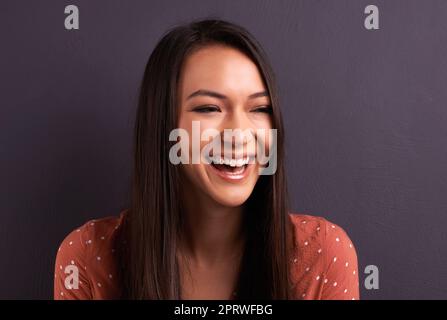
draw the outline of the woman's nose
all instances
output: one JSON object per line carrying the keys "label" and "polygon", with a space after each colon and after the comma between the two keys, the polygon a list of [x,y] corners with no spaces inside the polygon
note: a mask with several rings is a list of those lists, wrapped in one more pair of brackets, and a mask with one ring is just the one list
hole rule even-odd
{"label": "woman's nose", "polygon": [[251,123],[247,117],[243,112],[234,112],[230,115],[229,115],[222,128],[223,140],[225,144],[225,147],[237,147],[237,143],[242,146],[249,144],[254,138],[254,129]]}
{"label": "woman's nose", "polygon": [[231,112],[227,114],[226,118],[223,124],[223,129],[229,129],[234,130],[238,129],[242,130],[249,129],[251,128],[251,124],[247,116],[243,110],[239,110],[235,108],[236,109]]}

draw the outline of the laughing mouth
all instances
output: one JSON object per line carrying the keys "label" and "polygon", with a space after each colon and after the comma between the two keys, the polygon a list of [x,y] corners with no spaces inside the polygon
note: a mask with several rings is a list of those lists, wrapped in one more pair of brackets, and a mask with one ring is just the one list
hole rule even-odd
{"label": "laughing mouth", "polygon": [[253,157],[247,155],[245,158],[233,159],[227,159],[223,157],[217,156],[213,156],[215,157],[210,158],[210,164],[216,169],[227,174],[234,175],[239,175],[243,174],[247,167],[249,163],[253,163],[252,162]]}

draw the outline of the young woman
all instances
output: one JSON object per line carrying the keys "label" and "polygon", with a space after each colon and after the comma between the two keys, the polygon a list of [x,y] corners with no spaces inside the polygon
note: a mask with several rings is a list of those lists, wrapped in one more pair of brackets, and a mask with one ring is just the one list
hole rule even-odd
{"label": "young woman", "polygon": [[[134,135],[134,166],[131,205],[118,216],[89,221],[68,235],[58,250],[55,267],[54,299],[359,299],[356,250],[342,228],[320,217],[289,213],[284,164],[284,135],[274,74],[261,47],[249,32],[237,25],[219,20],[204,20],[171,29],[159,42],[149,58],[142,82]],[[200,124],[200,132],[210,129],[223,133],[225,129],[240,129],[253,134],[241,137],[244,146],[261,139],[260,130],[276,129],[276,144],[271,138],[264,138],[264,145],[276,155],[274,174],[260,174],[262,166],[258,161],[245,162],[250,155],[245,151],[239,154],[239,162],[232,162],[215,153],[212,163],[206,161],[173,163],[169,150],[178,141],[170,141],[171,130],[180,129],[194,137],[194,123]],[[230,148],[230,154],[237,157],[236,143],[223,139],[223,148]],[[187,154],[192,155],[192,144],[181,140],[189,147]],[[206,145],[200,141],[200,149]]]}

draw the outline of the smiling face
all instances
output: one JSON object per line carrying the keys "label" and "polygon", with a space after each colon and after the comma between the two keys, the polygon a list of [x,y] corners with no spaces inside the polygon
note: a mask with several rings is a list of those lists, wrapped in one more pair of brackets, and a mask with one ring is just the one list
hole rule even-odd
{"label": "smiling face", "polygon": [[[262,138],[256,135],[259,129],[263,129],[267,132],[272,126],[270,99],[258,68],[248,57],[236,49],[221,45],[210,45],[196,50],[185,59],[179,81],[179,120],[178,127],[187,131],[191,140],[193,136],[193,120],[200,124],[200,134],[206,130],[213,129],[220,133],[222,138],[222,148],[220,154],[213,154],[213,163],[209,164],[205,163],[202,157],[199,164],[182,164],[182,170],[187,178],[189,185],[182,188],[191,187],[194,191],[204,194],[219,204],[224,206],[233,207],[242,205],[250,196],[259,177],[259,163],[246,164],[247,156],[256,156],[256,148],[252,146]],[[224,129],[239,129],[243,132],[253,132],[252,139],[244,139],[240,146],[223,138]],[[200,141],[200,150],[210,142]],[[268,137],[264,142],[266,152],[268,153]],[[230,154],[235,161],[231,162],[224,154]],[[190,159],[192,159],[192,141],[190,141]]]}

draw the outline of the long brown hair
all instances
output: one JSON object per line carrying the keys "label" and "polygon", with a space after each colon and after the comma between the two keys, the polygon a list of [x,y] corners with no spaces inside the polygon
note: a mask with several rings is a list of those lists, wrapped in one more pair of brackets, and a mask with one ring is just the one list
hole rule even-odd
{"label": "long brown hair", "polygon": [[180,168],[170,163],[168,155],[171,144],[168,140],[170,131],[178,126],[178,81],[183,62],[190,53],[201,47],[212,44],[223,44],[239,50],[245,54],[257,65],[271,99],[273,128],[277,128],[277,170],[275,174],[260,176],[252,193],[244,205],[244,229],[246,233],[246,241],[237,288],[237,299],[290,299],[288,243],[288,222],[286,178],[284,170],[284,133],[274,73],[261,46],[249,32],[240,26],[221,20],[207,19],[172,28],[158,43],[149,58],[142,81],[134,131],[134,165],[131,203],[123,231],[126,242],[126,249],[121,257],[123,269],[123,297],[130,299],[179,299],[181,290],[176,256],[177,236],[181,231]]}

